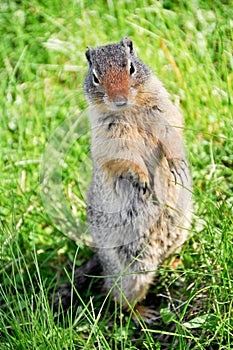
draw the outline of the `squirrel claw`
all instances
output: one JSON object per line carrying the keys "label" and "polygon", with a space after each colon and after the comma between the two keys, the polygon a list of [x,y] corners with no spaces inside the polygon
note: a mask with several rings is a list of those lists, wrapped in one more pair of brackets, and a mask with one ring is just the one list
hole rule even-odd
{"label": "squirrel claw", "polygon": [[152,191],[147,181],[146,182],[146,177],[145,179],[141,179],[138,175],[130,173],[124,176],[122,174],[120,177],[121,181],[122,179],[127,180],[132,184],[133,188],[137,189],[141,197],[143,197],[147,198],[151,195]]}
{"label": "squirrel claw", "polygon": [[145,306],[141,305],[136,305],[134,309],[135,313],[132,317],[134,322],[137,324],[135,325],[139,325],[139,322],[140,318],[143,319],[144,322],[149,325],[152,324],[154,324],[156,320],[160,319],[160,313],[150,307]]}
{"label": "squirrel claw", "polygon": [[133,187],[137,188],[138,190],[140,195],[144,197],[148,198],[152,192],[150,187],[147,182],[144,182],[138,179],[139,180],[134,181],[133,183]]}
{"label": "squirrel claw", "polygon": [[147,199],[152,193],[152,191],[150,187],[147,183],[145,183],[143,189],[142,187],[143,194]]}
{"label": "squirrel claw", "polygon": [[183,186],[184,185],[184,181],[183,174],[185,175],[186,180],[188,179],[186,170],[187,168],[187,164],[185,160],[183,159],[169,159],[168,161],[170,170],[173,175],[175,184],[177,184],[177,176],[178,176],[180,180],[180,184]]}

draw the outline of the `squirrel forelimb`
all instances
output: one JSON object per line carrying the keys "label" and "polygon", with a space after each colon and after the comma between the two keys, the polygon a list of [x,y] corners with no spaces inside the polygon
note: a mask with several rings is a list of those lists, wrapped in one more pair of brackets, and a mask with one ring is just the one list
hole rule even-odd
{"label": "squirrel forelimb", "polygon": [[118,179],[122,181],[129,181],[133,187],[138,189],[139,192],[143,195],[149,195],[151,192],[149,181],[149,175],[147,169],[141,167],[136,163],[132,161],[123,159],[113,159],[103,164],[103,168],[106,172],[108,174],[109,178],[117,180]]}

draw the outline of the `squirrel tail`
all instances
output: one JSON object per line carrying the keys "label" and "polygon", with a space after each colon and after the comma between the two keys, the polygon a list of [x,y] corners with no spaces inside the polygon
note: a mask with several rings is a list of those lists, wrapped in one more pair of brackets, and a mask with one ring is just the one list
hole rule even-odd
{"label": "squirrel tail", "polygon": [[[73,281],[70,281],[58,286],[54,293],[49,296],[49,302],[54,313],[59,313],[59,310],[67,311],[71,306],[71,302],[75,306],[78,302],[79,298],[78,295],[86,292],[96,275],[97,282],[101,282],[103,280],[98,278],[97,277],[103,274],[102,267],[97,255],[98,254],[94,254],[92,258],[86,262],[80,267],[75,270],[74,275]],[[101,289],[100,283],[96,283],[95,284],[95,289]]]}

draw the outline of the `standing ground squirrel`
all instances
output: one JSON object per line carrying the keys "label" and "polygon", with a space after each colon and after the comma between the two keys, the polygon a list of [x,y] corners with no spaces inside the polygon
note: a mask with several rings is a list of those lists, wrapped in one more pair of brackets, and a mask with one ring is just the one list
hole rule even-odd
{"label": "standing ground squirrel", "polygon": [[131,304],[147,322],[151,316],[150,310],[137,305],[146,295],[158,265],[177,249],[187,239],[191,216],[191,183],[182,140],[183,119],[179,110],[172,104],[166,91],[162,84],[146,65],[136,56],[131,39],[125,37],[118,43],[102,46],[95,49],[89,48],[86,52],[89,68],[84,84],[84,89],[89,108],[89,115],[91,126],[91,151],[93,163],[93,175],[87,198],[87,221],[96,251],[93,261],[93,266],[98,260],[104,277],[104,290],[111,290],[118,303],[127,310]]}
{"label": "standing ground squirrel", "polygon": [[[112,290],[113,295],[120,304],[121,297],[123,306],[126,310],[129,304],[133,305],[143,299],[153,279],[154,272],[160,263],[178,248],[187,238],[191,212],[191,184],[182,141],[183,118],[179,110],[172,104],[166,91],[161,83],[144,63],[136,56],[131,39],[124,37],[121,42],[99,47],[95,49],[89,48],[86,52],[89,68],[84,84],[85,95],[89,105],[89,115],[91,126],[91,151],[93,162],[93,176],[87,199],[87,215],[89,227],[103,271],[105,277],[105,290]],[[142,316],[146,317],[147,311],[141,309]]]}

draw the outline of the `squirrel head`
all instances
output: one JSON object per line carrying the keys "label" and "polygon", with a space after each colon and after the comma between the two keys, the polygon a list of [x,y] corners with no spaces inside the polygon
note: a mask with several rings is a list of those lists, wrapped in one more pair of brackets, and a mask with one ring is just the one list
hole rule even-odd
{"label": "squirrel head", "polygon": [[134,101],[141,85],[147,80],[150,75],[150,70],[145,64],[138,59],[134,50],[132,41],[129,38],[125,37],[119,43],[111,44],[93,49],[89,47],[86,52],[86,56],[89,67],[88,74],[84,83],[84,88],[87,99],[90,104],[104,104],[111,110],[117,110],[123,108],[128,108]]}

